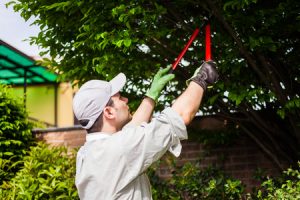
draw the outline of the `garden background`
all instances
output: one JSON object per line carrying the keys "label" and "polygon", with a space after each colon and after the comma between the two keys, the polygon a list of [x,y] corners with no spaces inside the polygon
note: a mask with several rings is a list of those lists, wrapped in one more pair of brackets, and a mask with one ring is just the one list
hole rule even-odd
{"label": "garden background", "polygon": [[[201,27],[206,18],[210,20],[212,31],[212,48],[213,59],[217,62],[220,79],[214,87],[206,92],[204,102],[197,118],[189,130],[190,139],[185,145],[186,149],[181,160],[174,161],[169,155],[160,164],[161,168],[156,174],[151,170],[154,199],[239,199],[243,198],[298,199],[300,187],[298,166],[300,141],[299,120],[299,68],[299,2],[294,0],[265,2],[256,0],[200,1],[86,1],[24,0],[11,3],[15,10],[20,12],[23,18],[37,17],[34,23],[40,26],[42,32],[36,37],[30,38],[31,42],[46,49],[41,55],[51,55],[50,59],[44,59],[41,63],[59,75],[59,81],[68,81],[79,85],[92,78],[109,79],[121,71],[125,73],[129,79],[125,93],[131,99],[130,108],[134,110],[148,87],[155,72],[160,68],[172,63],[196,27]],[[3,112],[1,120],[1,195],[11,199],[38,198],[76,198],[73,177],[74,159],[71,152],[62,149],[50,151],[46,146],[34,142],[31,130],[33,126],[27,119],[23,105],[14,102],[6,87],[1,86],[1,112]],[[201,31],[175,72],[176,81],[168,85],[157,106],[157,111],[170,104],[175,97],[185,88],[185,81],[200,64],[204,57],[204,35]],[[210,118],[217,121],[221,129],[205,130],[201,128],[200,121]],[[255,176],[257,180],[246,184],[257,187],[252,191],[243,185],[246,178]],[[269,179],[268,175],[275,175],[277,179]],[[239,169],[241,182],[236,178]],[[249,173],[243,173],[245,169],[251,169]],[[184,160],[192,163],[180,162]]]}

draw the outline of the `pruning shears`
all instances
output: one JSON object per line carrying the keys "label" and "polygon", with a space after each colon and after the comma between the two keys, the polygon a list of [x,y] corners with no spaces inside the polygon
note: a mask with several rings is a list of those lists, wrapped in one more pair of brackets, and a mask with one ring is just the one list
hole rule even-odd
{"label": "pruning shears", "polygon": [[[208,61],[212,59],[211,52],[211,34],[210,23],[208,19],[205,19],[205,22],[201,28],[203,28],[205,33],[205,61]],[[196,28],[190,38],[181,52],[178,56],[175,61],[172,65],[170,72],[171,73],[174,71],[181,60],[192,43],[200,32],[200,28]]]}

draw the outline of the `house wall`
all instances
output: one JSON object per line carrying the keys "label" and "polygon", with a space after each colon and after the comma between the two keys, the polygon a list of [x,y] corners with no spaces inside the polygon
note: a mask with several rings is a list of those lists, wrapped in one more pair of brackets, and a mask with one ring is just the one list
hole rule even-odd
{"label": "house wall", "polygon": [[74,124],[74,117],[72,107],[73,96],[73,92],[74,92],[70,83],[60,83],[58,89],[58,103],[57,122],[58,123],[57,126],[60,127],[64,127],[73,126]]}
{"label": "house wall", "polygon": [[[55,95],[55,90],[54,85],[43,85],[39,86],[27,86],[26,91],[26,108],[30,117],[34,118],[47,123],[54,125],[55,123],[55,99],[54,101]],[[24,88],[22,87],[14,87],[13,91],[16,96],[20,97],[24,97]]]}
{"label": "house wall", "polygon": [[[72,108],[73,91],[72,87],[70,83],[61,83],[57,85],[57,90],[55,90],[55,85],[45,85],[31,86],[27,86],[26,103],[26,108],[29,114],[29,116],[40,121],[45,122],[53,126],[62,127],[73,126],[74,122],[74,118]],[[15,95],[20,97],[24,97],[24,87],[14,87],[13,91]],[[57,108],[55,108],[55,98],[57,98]],[[57,92],[57,96],[55,96],[55,92]],[[54,110],[57,109],[57,111]]]}

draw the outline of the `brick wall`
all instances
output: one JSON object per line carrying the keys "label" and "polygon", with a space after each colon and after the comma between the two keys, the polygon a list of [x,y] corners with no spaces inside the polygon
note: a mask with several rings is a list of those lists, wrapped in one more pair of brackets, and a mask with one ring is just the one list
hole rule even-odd
{"label": "brick wall", "polygon": [[[246,191],[250,192],[253,187],[259,185],[259,183],[254,177],[258,169],[264,171],[265,175],[279,175],[280,171],[272,161],[263,153],[259,147],[255,144],[246,136],[242,136],[237,138],[235,142],[229,146],[224,145],[207,150],[207,146],[206,148],[205,145],[195,142],[187,140],[182,142],[183,148],[182,153],[179,158],[177,158],[176,164],[180,166],[187,162],[199,162],[202,169],[209,166],[217,167],[224,170],[227,174],[234,178],[241,180],[246,186]],[[172,168],[168,165],[163,162],[160,165],[160,170],[158,171],[158,175],[163,178],[169,178]]]}
{"label": "brick wall", "polygon": [[76,148],[81,146],[84,144],[86,135],[86,131],[79,127],[67,127],[65,128],[59,128],[39,129],[35,129],[32,131],[35,136],[38,140],[45,141],[46,143],[54,145],[54,146],[63,145],[70,148]]}
{"label": "brick wall", "polygon": [[[204,145],[191,140],[184,141],[182,142],[183,148],[182,153],[176,162],[179,167],[188,161],[193,162],[199,161],[200,156],[201,158],[200,167],[204,168],[208,166],[213,166],[221,168],[229,175],[242,181],[247,186],[246,191],[251,191],[251,188],[259,184],[254,178],[255,173],[259,167],[261,169],[268,175],[276,175],[280,173],[280,171],[276,166],[252,140],[245,135],[242,135],[229,145],[217,146],[212,149],[208,148]],[[72,128],[49,129],[45,130],[37,129],[33,131],[33,132],[39,140],[43,140],[54,145],[64,145],[71,148],[78,147],[84,144],[86,132],[78,127],[70,127]],[[222,128],[223,122],[212,119],[210,120],[206,118],[206,119],[196,125],[196,128],[204,129],[217,128]],[[171,170],[170,165],[164,164],[163,161],[157,174],[163,178],[169,178]]]}

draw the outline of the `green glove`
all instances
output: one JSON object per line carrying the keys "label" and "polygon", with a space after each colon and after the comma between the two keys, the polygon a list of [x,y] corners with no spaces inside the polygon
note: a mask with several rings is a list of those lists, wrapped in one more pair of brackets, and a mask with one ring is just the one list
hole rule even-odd
{"label": "green glove", "polygon": [[170,71],[171,66],[168,67],[164,69],[159,70],[154,77],[151,85],[149,90],[147,91],[146,95],[155,101],[157,101],[158,97],[159,97],[161,92],[166,84],[176,76],[173,74],[168,74],[169,69]]}

